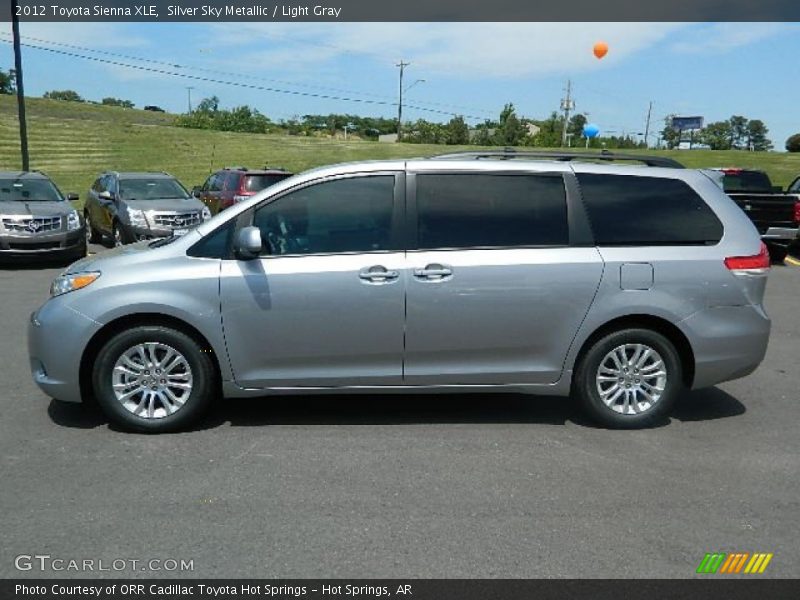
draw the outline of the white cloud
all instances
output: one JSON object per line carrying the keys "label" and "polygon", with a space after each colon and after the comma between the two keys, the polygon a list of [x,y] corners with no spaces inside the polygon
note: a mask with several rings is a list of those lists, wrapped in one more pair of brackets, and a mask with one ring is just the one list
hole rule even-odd
{"label": "white cloud", "polygon": [[789,33],[796,33],[800,31],[800,25],[792,23],[720,23],[694,28],[686,38],[672,44],[671,49],[677,52],[686,53],[722,53],[755,43],[759,41]]}
{"label": "white cloud", "polygon": [[215,25],[215,43],[249,48],[258,43],[266,49],[252,54],[258,58],[290,59],[295,67],[312,67],[329,60],[349,55],[367,56],[375,60],[390,62],[403,58],[432,73],[443,73],[465,79],[536,77],[553,73],[576,72],[598,67],[598,61],[592,54],[593,44],[601,38],[609,44],[610,52],[599,66],[615,64],[645,48],[660,42],[671,33],[688,25],[664,23],[344,23],[340,24],[240,23]]}
{"label": "white cloud", "polygon": [[21,21],[20,26],[20,32],[23,43],[29,41],[33,44],[39,43],[35,40],[46,40],[55,44],[67,44],[95,49],[128,48],[145,46],[150,43],[144,38],[131,34],[124,24],[116,23],[82,23],[31,22]]}

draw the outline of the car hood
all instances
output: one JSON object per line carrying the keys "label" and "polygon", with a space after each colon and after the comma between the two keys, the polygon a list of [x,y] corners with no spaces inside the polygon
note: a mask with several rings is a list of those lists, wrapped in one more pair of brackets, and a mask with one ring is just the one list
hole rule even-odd
{"label": "car hood", "polygon": [[149,211],[172,211],[176,212],[189,211],[201,211],[204,205],[201,201],[193,197],[182,199],[159,199],[137,200],[124,200],[124,203],[131,209]]}
{"label": "car hood", "polygon": [[69,202],[61,201],[32,201],[28,202],[20,201],[6,201],[0,203],[0,215],[12,215],[25,216],[29,215],[38,216],[65,216],[71,213],[75,209]]}
{"label": "car hood", "polygon": [[102,251],[95,255],[90,255],[71,264],[64,272],[75,273],[91,271],[123,272],[123,268],[169,256],[182,255],[187,248],[199,240],[201,236],[196,230],[193,230],[171,243],[158,247],[150,247],[154,240],[147,240]]}

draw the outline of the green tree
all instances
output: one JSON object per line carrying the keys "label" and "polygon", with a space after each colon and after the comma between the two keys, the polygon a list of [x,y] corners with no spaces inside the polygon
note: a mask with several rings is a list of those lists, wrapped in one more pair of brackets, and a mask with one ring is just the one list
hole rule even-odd
{"label": "green tree", "polygon": [[84,99],[76,92],[72,90],[53,90],[45,93],[43,97],[49,99],[59,100],[63,101],[80,102],[84,102]]}
{"label": "green tree", "polygon": [[107,97],[102,99],[101,104],[109,106],[117,106],[127,108],[134,108],[134,103],[128,100],[125,100],[112,97]]}
{"label": "green tree", "polygon": [[568,133],[572,135],[572,142],[574,146],[579,139],[583,137],[583,129],[587,123],[587,119],[585,115],[578,113],[573,116],[570,120],[567,129]]}
{"label": "green tree", "polygon": [[0,70],[0,94],[13,94],[16,92],[15,79],[15,74],[13,70],[10,70],[7,72]]}
{"label": "green tree", "polygon": [[665,126],[661,133],[661,137],[669,150],[677,147],[680,142],[681,132],[672,127],[672,117],[675,115],[670,115],[665,118]]}
{"label": "green tree", "polygon": [[463,145],[469,143],[469,128],[462,116],[456,116],[449,121],[445,128],[445,143],[452,145]]}
{"label": "green tree", "polygon": [[527,129],[517,117],[513,103],[507,103],[504,107],[500,114],[500,123],[495,134],[495,140],[498,145],[511,146],[516,146],[522,144],[527,134]]}
{"label": "green tree", "polygon": [[742,116],[734,115],[729,119],[730,129],[730,147],[733,149],[740,149],[746,146],[748,133],[747,125],[748,123],[748,119]]}
{"label": "green tree", "polygon": [[556,112],[554,110],[547,119],[536,123],[540,129],[538,133],[529,141],[530,145],[541,147],[550,148],[559,147],[561,144],[561,137],[563,126],[563,117]]}
{"label": "green tree", "polygon": [[747,126],[747,147],[755,151],[766,151],[772,149],[773,145],[771,141],[767,138],[768,130],[764,122],[758,119],[748,121]]}
{"label": "green tree", "polygon": [[729,121],[722,121],[710,123],[702,130],[700,138],[702,142],[706,144],[713,150],[727,150],[731,148],[731,130]]}
{"label": "green tree", "polygon": [[788,152],[800,152],[800,133],[791,135],[786,141],[785,147]]}

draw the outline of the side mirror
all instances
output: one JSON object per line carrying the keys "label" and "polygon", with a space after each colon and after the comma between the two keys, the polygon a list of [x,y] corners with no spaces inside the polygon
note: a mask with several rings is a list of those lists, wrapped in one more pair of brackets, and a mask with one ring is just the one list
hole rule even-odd
{"label": "side mirror", "polygon": [[260,229],[258,227],[251,226],[241,229],[238,233],[234,245],[234,249],[237,257],[243,260],[251,260],[256,258],[261,254],[263,246]]}
{"label": "side mirror", "polygon": [[191,195],[196,198],[199,198],[201,194],[201,186],[194,186],[191,191]]}
{"label": "side mirror", "polygon": [[66,197],[68,201],[75,201],[79,200],[79,194],[72,192],[68,193]]}
{"label": "side mirror", "polygon": [[103,200],[112,201],[114,200],[114,194],[109,191],[105,190],[107,191],[100,192],[98,195],[99,198]]}

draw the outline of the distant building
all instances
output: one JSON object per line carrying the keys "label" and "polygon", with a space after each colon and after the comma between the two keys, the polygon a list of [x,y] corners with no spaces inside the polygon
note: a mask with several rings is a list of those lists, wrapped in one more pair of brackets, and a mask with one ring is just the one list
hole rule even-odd
{"label": "distant building", "polygon": [[537,125],[533,123],[529,122],[528,121],[525,125],[527,129],[528,135],[532,137],[537,135],[540,132],[541,128]]}

